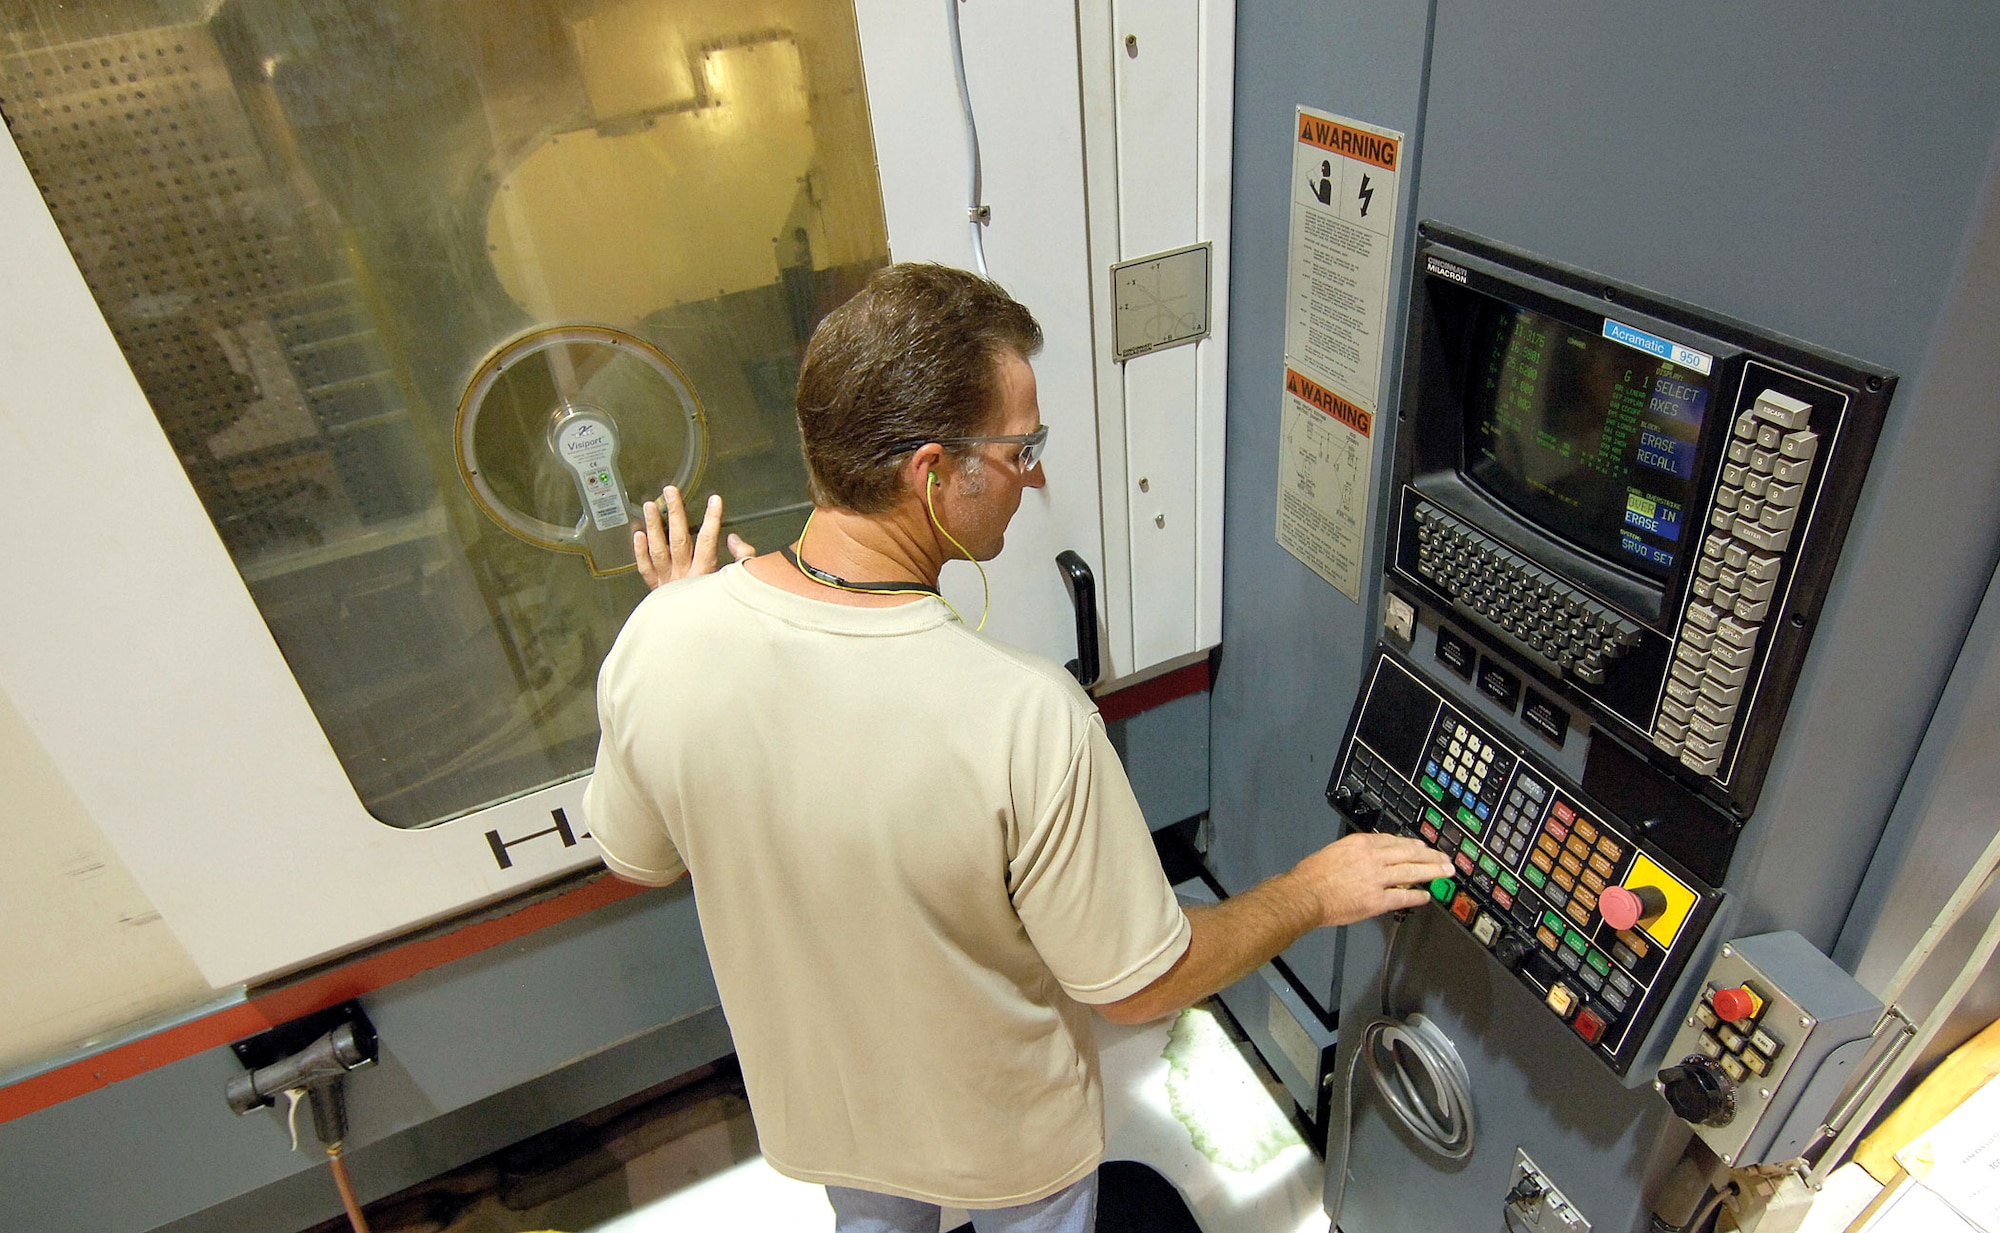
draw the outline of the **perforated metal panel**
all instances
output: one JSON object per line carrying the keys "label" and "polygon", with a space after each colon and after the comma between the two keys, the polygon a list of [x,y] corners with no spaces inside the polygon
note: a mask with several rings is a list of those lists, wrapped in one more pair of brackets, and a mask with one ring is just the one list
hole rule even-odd
{"label": "perforated metal panel", "polygon": [[403,444],[394,425],[404,412],[355,286],[262,152],[214,36],[206,26],[169,26],[0,56],[0,107],[122,348],[223,535],[240,557],[299,536],[322,538],[328,527],[409,513],[419,501],[395,471],[369,465]]}

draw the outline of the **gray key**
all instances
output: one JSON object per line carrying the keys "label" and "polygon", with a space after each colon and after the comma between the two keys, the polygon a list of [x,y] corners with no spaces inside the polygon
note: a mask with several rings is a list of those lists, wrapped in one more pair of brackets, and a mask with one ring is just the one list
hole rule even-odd
{"label": "gray key", "polygon": [[1787,430],[1803,429],[1810,421],[1811,405],[1774,390],[1766,390],[1759,395],[1753,408],[1753,413],[1759,418]]}

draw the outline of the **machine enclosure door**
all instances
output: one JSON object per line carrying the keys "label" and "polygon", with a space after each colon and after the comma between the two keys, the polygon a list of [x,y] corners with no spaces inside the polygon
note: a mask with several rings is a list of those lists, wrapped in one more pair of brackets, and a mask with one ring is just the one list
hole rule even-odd
{"label": "machine enclosure door", "polygon": [[[588,775],[578,775],[465,811],[389,826],[367,810],[153,411],[12,138],[0,143],[0,222],[9,236],[9,281],[0,298],[6,381],[0,412],[20,447],[0,452],[0,513],[9,528],[6,597],[0,600],[0,687],[210,983],[221,988],[290,971],[596,865],[580,803]],[[1051,427],[1048,489],[1030,493],[990,574],[995,602],[988,632],[1061,662],[1075,655],[1076,626],[1054,557],[1070,548],[1098,567],[1106,600],[1106,679],[1131,675],[1199,653],[1218,639],[1222,324],[1183,351],[1211,374],[1212,396],[1161,412],[1186,423],[1174,455],[1144,477],[1191,512],[1182,577],[1148,580],[1134,566],[1132,505],[1122,488],[1127,465],[1103,466],[1100,449],[1148,426],[1127,424],[1123,399],[1097,394],[1109,336],[1094,319],[1122,245],[1117,177],[1086,183],[1084,150],[1123,88],[1107,43],[1079,77],[1078,32],[1111,33],[1110,5],[1039,4],[963,14],[966,74],[976,113],[990,223],[982,237],[989,273],[1035,312],[1049,340],[1035,362],[1045,422]],[[855,12],[890,258],[972,266],[966,198],[967,146],[944,11],[859,0]],[[1228,163],[1230,7],[1177,5],[1178,43],[1205,68],[1183,86],[1188,170]],[[1216,246],[1216,286],[1226,277],[1226,178],[1145,189],[1195,203],[1176,226],[1147,230],[1143,244]],[[945,592],[967,614],[979,610],[979,578],[962,564],[946,570]],[[1144,655],[1134,651],[1132,623],[1156,594],[1189,610],[1173,620],[1145,619]],[[1116,506],[1117,540],[1107,545],[1106,511]],[[1182,363],[1170,350],[1140,360]]]}

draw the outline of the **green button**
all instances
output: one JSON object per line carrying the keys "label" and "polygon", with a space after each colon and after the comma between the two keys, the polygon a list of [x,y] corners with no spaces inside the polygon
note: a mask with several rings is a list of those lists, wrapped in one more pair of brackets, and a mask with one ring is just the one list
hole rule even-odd
{"label": "green button", "polygon": [[1519,889],[1518,882],[1508,873],[1502,872],[1497,875],[1498,885],[1510,895],[1516,894]]}
{"label": "green button", "polygon": [[1430,892],[1433,898],[1441,905],[1448,905],[1454,899],[1456,892],[1455,880],[1451,878],[1439,878],[1432,881],[1430,885]]}
{"label": "green button", "polygon": [[1586,961],[1602,975],[1608,976],[1610,972],[1610,960],[1600,952],[1592,950],[1586,956]]}
{"label": "green button", "polygon": [[1500,868],[1498,862],[1490,856],[1482,856],[1478,863],[1479,868],[1489,876],[1498,876]]}
{"label": "green button", "polygon": [[1480,833],[1483,824],[1471,810],[1462,806],[1457,810],[1457,818],[1466,829],[1474,834]]}
{"label": "green button", "polygon": [[1459,849],[1460,853],[1470,857],[1476,857],[1479,853],[1479,849],[1474,841],[1467,839],[1462,842]]}
{"label": "green button", "polygon": [[1566,927],[1566,923],[1563,917],[1553,911],[1545,913],[1544,924],[1552,930],[1559,937],[1563,935]]}
{"label": "green button", "polygon": [[1538,889],[1545,886],[1548,876],[1537,866],[1530,864],[1523,871],[1525,877]]}
{"label": "green button", "polygon": [[1564,943],[1580,956],[1585,955],[1589,949],[1586,939],[1579,933],[1574,930],[1568,930],[1564,937]]}
{"label": "green button", "polygon": [[1441,828],[1448,822],[1445,816],[1434,808],[1425,807],[1425,819],[1435,826]]}
{"label": "green button", "polygon": [[1442,802],[1445,794],[1443,788],[1431,778],[1427,776],[1421,780],[1421,786],[1425,793],[1437,801]]}

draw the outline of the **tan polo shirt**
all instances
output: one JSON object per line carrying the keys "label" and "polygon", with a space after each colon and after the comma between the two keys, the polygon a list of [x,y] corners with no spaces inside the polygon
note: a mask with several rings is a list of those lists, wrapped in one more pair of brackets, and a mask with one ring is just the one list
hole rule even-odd
{"label": "tan polo shirt", "polygon": [[967,1207],[1011,1206],[1048,1195],[1089,1173],[1103,1152],[1101,1094],[1089,1004],[1121,1000],[1159,978],[1187,948],[1190,928],[1159,866],[1146,825],[1092,702],[1061,668],[968,631],[931,598],[892,608],[856,608],[790,594],[735,566],[654,592],[630,619],[599,675],[602,745],[585,804],[591,831],[618,874],[661,885],[691,869],[699,917],[768,1162],[792,1177]]}

